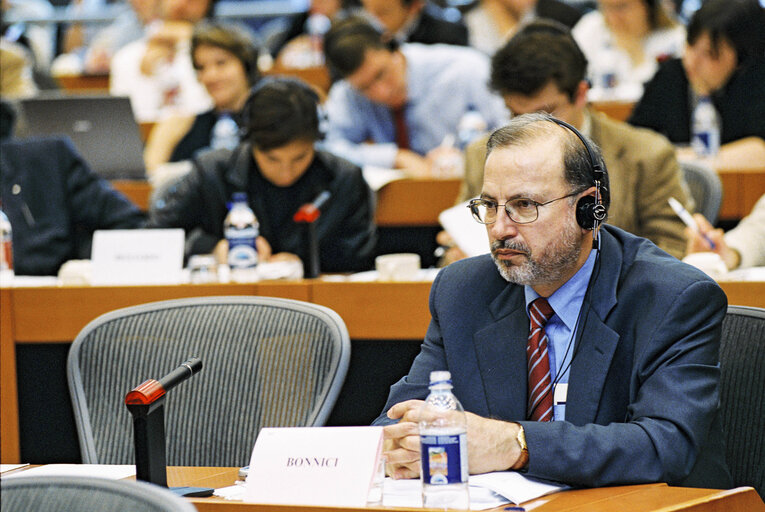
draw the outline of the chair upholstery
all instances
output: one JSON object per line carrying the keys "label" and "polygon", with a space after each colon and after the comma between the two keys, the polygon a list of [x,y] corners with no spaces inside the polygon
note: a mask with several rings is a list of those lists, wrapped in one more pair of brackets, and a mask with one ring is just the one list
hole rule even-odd
{"label": "chair upholstery", "polygon": [[30,477],[4,478],[0,482],[3,512],[70,512],[77,511],[100,512],[128,511],[133,512],[194,512],[195,509],[191,503],[177,496],[168,490],[155,485],[142,482],[84,477],[53,477],[34,476]]}
{"label": "chair upholstery", "polygon": [[337,314],[325,307],[298,301],[263,297],[203,297],[156,302],[110,312],[92,321],[79,334],[73,343],[68,357],[67,372],[83,463],[119,464],[134,463],[132,419],[124,404],[125,394],[148,378],[159,379],[191,356],[199,356],[204,364],[200,373],[167,393],[165,400],[165,423],[168,465],[207,466],[242,466],[247,464],[259,430],[263,427],[323,425],[330,414],[346,375],[350,357],[350,342],[345,324]]}
{"label": "chair upholstery", "polygon": [[720,353],[721,371],[720,396],[723,427],[726,434],[726,458],[735,486],[754,486],[761,497],[765,498],[765,309],[740,306],[729,306],[723,325]]}
{"label": "chair upholstery", "polygon": [[695,211],[702,214],[714,225],[718,217],[722,200],[722,183],[716,171],[706,165],[696,162],[680,162],[684,177],[696,206]]}

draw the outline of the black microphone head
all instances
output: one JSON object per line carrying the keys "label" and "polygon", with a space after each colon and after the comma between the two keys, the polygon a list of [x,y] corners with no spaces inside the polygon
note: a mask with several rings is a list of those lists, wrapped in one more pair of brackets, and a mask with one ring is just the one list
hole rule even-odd
{"label": "black microphone head", "polygon": [[188,360],[182,363],[181,366],[187,367],[191,373],[193,375],[199,372],[202,368],[202,362],[200,358],[195,356],[190,356]]}

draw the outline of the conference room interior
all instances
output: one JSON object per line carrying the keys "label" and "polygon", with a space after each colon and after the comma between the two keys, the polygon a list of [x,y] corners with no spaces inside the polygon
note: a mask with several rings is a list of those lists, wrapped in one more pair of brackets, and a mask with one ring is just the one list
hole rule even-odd
{"label": "conference room interior", "polygon": [[[0,296],[3,371],[3,461],[41,464],[82,462],[66,372],[70,344],[86,323],[111,310],[160,300],[200,296],[233,295],[263,295],[309,301],[334,309],[348,325],[352,348],[348,373],[326,426],[368,426],[382,411],[390,386],[406,374],[420,348],[429,321],[428,300],[430,282],[356,282],[319,278],[294,281],[136,286],[63,286],[1,287]],[[438,268],[444,248],[437,241],[442,228],[438,214],[455,204],[460,193],[461,177],[419,176],[394,180],[375,191],[377,240],[374,256],[396,253],[417,253],[423,268]],[[729,162],[718,160],[711,167],[718,174],[722,195],[714,226],[727,232],[737,226],[765,193],[765,142],[759,153]],[[68,72],[62,64],[63,71],[35,70],[39,96],[108,96],[109,73]],[[243,22],[256,33],[278,17],[299,15],[306,7],[298,2],[269,2],[270,13],[258,7],[258,0],[220,0],[214,3],[223,21]],[[334,79],[323,64],[290,69],[277,59],[260,59],[262,75],[298,77],[326,95]],[[719,283],[728,296],[729,304],[765,308],[765,281],[728,281],[723,278]],[[67,0],[55,0],[52,16],[15,18],[33,25],[55,27],[56,55],[65,47],[67,30],[78,15],[67,10]],[[144,212],[149,210],[153,191],[150,179],[110,178],[111,185]],[[620,99],[601,99],[591,102],[594,109],[622,122],[628,119],[637,101]],[[467,7],[457,0],[442,0],[436,7],[450,19],[463,15]],[[135,127],[144,143],[157,123],[153,121],[137,121]],[[102,26],[111,21],[109,9],[104,17],[83,15],[84,26]],[[691,15],[690,0],[671,2],[680,20]],[[598,8],[594,1],[564,0],[584,14]],[[8,367],[13,374],[9,391]],[[223,482],[219,476],[204,478]]]}

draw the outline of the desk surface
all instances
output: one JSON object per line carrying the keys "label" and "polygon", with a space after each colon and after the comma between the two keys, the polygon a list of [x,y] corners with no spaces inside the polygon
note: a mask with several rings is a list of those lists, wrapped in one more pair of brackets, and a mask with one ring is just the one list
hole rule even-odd
{"label": "desk surface", "polygon": [[[765,506],[753,488],[747,487],[723,491],[718,490],[672,487],[662,484],[647,484],[643,485],[567,491],[540,498],[524,504],[536,512],[607,512],[617,511],[624,512],[668,511],[721,512],[765,512]],[[169,467],[168,472],[168,483],[172,486],[179,485],[213,487],[231,486],[236,479],[237,468],[181,467]],[[278,511],[319,512],[357,510],[331,507],[259,505],[228,501],[217,498],[198,498],[190,499],[200,512],[247,512],[252,511],[265,512]],[[370,510],[402,510],[421,511],[424,509],[409,509],[376,507]]]}
{"label": "desk surface", "polygon": [[[18,406],[16,372],[16,345],[26,343],[70,343],[87,323],[102,314],[116,309],[149,302],[184,297],[224,295],[264,295],[308,301],[326,306],[334,310],[344,319],[352,339],[391,340],[418,340],[424,337],[430,317],[427,305],[431,282],[381,283],[339,282],[305,280],[301,281],[269,281],[252,284],[221,284],[162,286],[0,288],[0,425],[0,456],[5,464],[19,461]],[[721,282],[730,304],[765,307],[765,282]]]}

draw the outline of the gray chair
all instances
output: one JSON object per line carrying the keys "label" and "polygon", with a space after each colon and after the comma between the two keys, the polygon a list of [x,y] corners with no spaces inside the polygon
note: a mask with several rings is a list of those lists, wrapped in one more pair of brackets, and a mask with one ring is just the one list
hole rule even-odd
{"label": "gray chair", "polygon": [[242,466],[247,464],[257,435],[262,427],[295,426],[320,426],[326,422],[345,379],[350,357],[350,342],[345,324],[337,314],[325,307],[298,301],[265,297],[203,297],[156,302],[110,312],[92,321],[78,335],[71,347],[68,358],[67,372],[83,463],[118,464],[134,463],[132,420],[124,404],[125,394],[148,378],[159,379],[191,356],[199,356],[204,364],[201,372],[168,393],[165,404],[165,422],[168,465],[195,466]]}
{"label": "gray chair", "polygon": [[704,164],[696,162],[681,162],[680,165],[691,195],[695,202],[695,211],[702,214],[714,225],[718,217],[722,200],[722,183],[716,171],[710,167]]}
{"label": "gray chair", "polygon": [[5,478],[0,481],[3,512],[73,512],[77,511],[100,512],[128,511],[133,512],[194,512],[195,508],[191,503],[158,486],[142,482],[121,480],[111,480],[87,477],[51,477],[34,476],[30,477]]}
{"label": "gray chair", "polygon": [[726,458],[735,486],[753,486],[765,500],[765,309],[740,306],[729,306],[723,324],[720,353],[721,372],[720,395],[722,421],[726,439]]}

